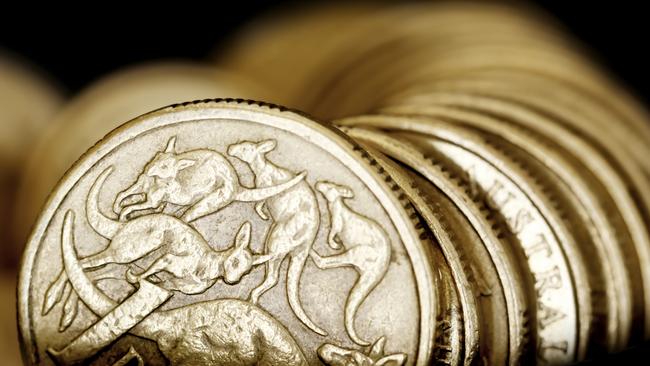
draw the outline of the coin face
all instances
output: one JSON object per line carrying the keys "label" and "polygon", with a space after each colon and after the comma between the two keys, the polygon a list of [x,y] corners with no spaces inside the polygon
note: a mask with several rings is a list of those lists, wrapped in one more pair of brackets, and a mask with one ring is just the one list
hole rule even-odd
{"label": "coin face", "polygon": [[434,256],[427,249],[417,214],[397,185],[363,149],[334,130],[292,112],[251,102],[209,101],[174,106],[145,115],[117,129],[86,153],[67,174],[50,198],[30,238],[21,271],[18,296],[19,327],[25,363],[36,365],[85,363],[102,365],[138,359],[148,364],[269,364],[278,365],[383,363],[428,365],[431,361],[438,306]]}

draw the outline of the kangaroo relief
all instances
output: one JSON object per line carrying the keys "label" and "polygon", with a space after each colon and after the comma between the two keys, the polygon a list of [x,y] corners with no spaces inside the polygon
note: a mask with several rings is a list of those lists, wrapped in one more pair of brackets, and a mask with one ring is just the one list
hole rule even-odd
{"label": "kangaroo relief", "polygon": [[[287,273],[287,295],[291,308],[296,315],[308,328],[317,333],[323,335],[328,334],[309,318],[303,309],[299,296],[299,285],[304,266],[319,229],[320,214],[315,193],[306,181],[303,180],[294,186],[276,195],[270,197],[257,205],[257,212],[263,218],[272,218],[272,224],[265,243],[266,276],[262,284],[251,292],[251,302],[256,303],[262,295],[278,283],[280,267],[286,256],[290,258],[289,267]],[[237,158],[247,163],[255,176],[255,185],[259,188],[273,187],[296,179],[296,174],[269,161],[265,155],[276,148],[276,140],[266,140],[259,142],[245,141],[230,145],[227,151],[229,155]],[[264,205],[268,213],[268,217],[265,211]]]}
{"label": "kangaroo relief", "polygon": [[[96,269],[111,263],[122,264],[131,264],[147,256],[154,256],[155,260],[148,268],[136,274],[129,268],[125,273],[127,281],[134,283],[164,271],[172,276],[159,284],[163,288],[189,294],[202,293],[213,285],[219,278],[228,284],[236,284],[244,275],[248,274],[258,261],[249,250],[251,226],[249,222],[242,224],[235,238],[235,243],[225,250],[218,252],[213,250],[200,233],[186,223],[172,216],[164,214],[151,214],[138,217],[127,222],[119,222],[104,215],[97,206],[99,191],[113,168],[108,168],[99,175],[89,192],[87,200],[87,218],[92,228],[99,234],[110,240],[109,245],[97,254],[81,259],[81,265],[87,270]],[[43,314],[47,314],[63,297],[62,293],[70,290],[64,270],[46,291]]]}
{"label": "kangaroo relief", "polygon": [[[134,335],[155,341],[161,352],[172,365],[275,365],[306,366],[307,362],[300,348],[286,329],[268,313],[252,304],[237,299],[221,299],[196,303],[169,310],[152,312],[127,330]],[[67,211],[61,230],[61,245],[64,258],[64,270],[69,274],[72,289],[92,312],[99,316],[122,321],[129,318],[129,312],[137,312],[139,303],[126,303],[118,304],[91,283],[80,261],[75,257],[74,240],[74,215],[72,211]],[[92,345],[104,330],[101,322],[98,328],[92,327],[74,341],[82,348]],[[66,346],[61,350],[49,349],[49,354],[56,359],[78,356]],[[143,280],[141,287],[156,287]],[[139,300],[149,300],[145,297]]]}
{"label": "kangaroo relief", "polygon": [[336,250],[344,248],[344,252],[340,254],[324,257],[312,250],[310,254],[317,267],[324,269],[343,267],[352,267],[358,272],[359,276],[346,301],[344,320],[347,333],[354,342],[360,345],[369,345],[369,343],[358,336],[354,326],[355,314],[364,300],[383,278],[388,268],[391,254],[391,243],[385,230],[376,222],[354,211],[343,200],[354,198],[354,193],[350,188],[325,181],[319,181],[315,187],[327,200],[331,226],[327,241],[330,247]]}
{"label": "kangaroo relief", "polygon": [[216,212],[235,201],[253,202],[263,200],[278,194],[294,186],[303,180],[307,173],[303,172],[280,184],[256,189],[251,189],[241,186],[238,175],[230,162],[220,153],[207,149],[198,149],[179,153],[175,152],[176,137],[172,137],[168,142],[165,150],[156,154],[152,160],[148,162],[134,184],[117,195],[113,209],[123,222],[134,212],[161,211],[167,203],[188,208],[181,216],[182,221],[189,222]]}

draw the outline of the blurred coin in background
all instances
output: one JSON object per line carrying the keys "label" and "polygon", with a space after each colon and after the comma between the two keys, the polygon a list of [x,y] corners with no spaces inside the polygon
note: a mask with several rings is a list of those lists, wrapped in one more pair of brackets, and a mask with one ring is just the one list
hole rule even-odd
{"label": "blurred coin in background", "polygon": [[17,327],[15,311],[16,273],[17,259],[22,247],[11,241],[10,234],[11,211],[14,204],[18,176],[33,141],[45,128],[52,116],[60,107],[64,99],[63,94],[56,84],[24,60],[15,57],[0,50],[0,244],[0,307],[0,354],[2,354],[2,365],[17,366],[22,364],[16,332]]}
{"label": "blurred coin in background", "polygon": [[21,249],[11,245],[9,224],[11,208],[14,204],[15,189],[17,178],[33,141],[43,130],[53,114],[57,111],[63,100],[62,92],[45,77],[23,60],[18,59],[9,54],[5,54],[0,50],[0,226],[0,240],[3,244],[0,248],[0,265],[4,268],[8,266],[17,266],[16,258]]}

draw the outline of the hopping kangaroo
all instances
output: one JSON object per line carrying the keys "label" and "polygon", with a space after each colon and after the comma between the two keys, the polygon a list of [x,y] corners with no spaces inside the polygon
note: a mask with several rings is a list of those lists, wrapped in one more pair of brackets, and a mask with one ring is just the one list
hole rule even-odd
{"label": "hopping kangaroo", "polygon": [[[139,274],[132,273],[130,267],[126,274],[127,280],[132,283],[164,271],[172,275],[159,285],[165,289],[179,291],[189,295],[203,292],[220,279],[229,284],[235,284],[258,263],[248,248],[250,241],[251,225],[247,221],[242,225],[235,238],[235,244],[222,251],[214,251],[199,232],[186,223],[175,217],[164,214],[152,214],[138,217],[127,222],[121,222],[105,216],[98,208],[98,198],[100,189],[113,168],[109,168],[100,174],[90,189],[86,203],[86,212],[88,221],[95,232],[111,240],[107,248],[96,254],[82,259],[79,263],[87,270],[96,269],[112,263],[121,264],[130,264],[148,256],[156,258],[150,266]],[[58,277],[47,290],[42,314],[46,314],[58,303],[69,284],[65,271],[61,271]]]}
{"label": "hopping kangaroo", "polygon": [[306,177],[304,172],[278,185],[255,189],[249,189],[241,186],[236,171],[230,162],[220,153],[207,149],[199,149],[179,153],[175,152],[176,137],[171,137],[165,150],[156,154],[154,158],[148,163],[133,185],[118,194],[115,200],[113,209],[124,222],[132,212],[152,210],[160,212],[167,203],[188,208],[181,217],[182,221],[189,222],[218,211],[234,201],[256,202],[271,197],[295,185]]}
{"label": "hopping kangaroo", "polygon": [[[285,257],[289,256],[290,260],[287,275],[287,295],[291,308],[296,315],[305,325],[318,334],[326,335],[325,331],[312,322],[303,309],[299,297],[299,289],[300,277],[319,228],[320,213],[315,193],[306,181],[302,181],[293,187],[279,194],[258,203],[256,210],[263,219],[268,219],[264,204],[273,221],[265,242],[266,277],[262,284],[253,290],[251,296],[252,303],[256,303],[260,296],[277,284],[281,265]],[[228,154],[247,163],[254,174],[256,187],[269,187],[281,184],[295,179],[295,174],[270,162],[265,155],[276,147],[276,140],[268,140],[257,143],[246,141],[231,145],[228,149]]]}
{"label": "hopping kangaroo", "polygon": [[334,249],[346,248],[343,253],[326,257],[322,257],[312,249],[310,254],[317,267],[324,269],[348,266],[354,268],[360,276],[351,290],[346,303],[344,319],[345,327],[351,339],[357,344],[366,346],[370,344],[359,337],[356,332],[354,326],[355,314],[364,300],[383,278],[388,268],[391,252],[390,241],[386,232],[378,223],[354,211],[345,204],[344,199],[354,197],[352,190],[347,187],[324,181],[319,181],[315,187],[327,200],[331,223],[331,227],[328,237],[328,245]]}
{"label": "hopping kangaroo", "polygon": [[[306,366],[307,362],[301,349],[287,329],[271,315],[253,304],[235,299],[220,299],[191,304],[168,310],[158,310],[151,313],[129,330],[131,334],[157,342],[160,351],[169,361],[170,365],[207,365],[240,366],[269,365]],[[92,312],[102,318],[113,311],[119,304],[94,285],[87,276],[81,264],[76,258],[73,239],[74,215],[72,211],[67,211],[62,228],[61,242],[65,271],[69,274],[72,290]],[[48,353],[56,359],[62,354],[58,351],[49,348]],[[144,280],[140,286],[156,286]]]}

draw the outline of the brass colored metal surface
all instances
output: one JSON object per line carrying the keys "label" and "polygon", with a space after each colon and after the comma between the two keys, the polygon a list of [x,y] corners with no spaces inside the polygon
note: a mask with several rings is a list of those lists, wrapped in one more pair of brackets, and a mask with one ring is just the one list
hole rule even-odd
{"label": "brass colored metal surface", "polygon": [[[19,341],[25,365],[194,365],[246,366],[313,365],[350,366],[576,364],[650,340],[650,114],[547,16],[511,3],[464,2],[320,4],[278,12],[250,23],[215,54],[214,65],[185,62],[147,64],[111,75],[81,92],[51,119],[58,95],[29,77],[16,81],[31,98],[27,104],[0,83],[0,96],[11,101],[1,112],[11,120],[0,135],[0,185],[21,173],[21,184],[0,192],[0,199],[16,201],[15,209],[1,202],[15,238],[24,239],[35,221],[23,258],[17,292]],[[11,72],[0,60],[0,79]],[[3,293],[13,285],[3,276]],[[19,127],[20,115],[33,122]]]}
{"label": "brass colored metal surface", "polygon": [[[383,345],[389,359],[408,360],[408,364],[427,365],[432,357],[439,308],[452,315],[459,311],[453,288],[442,287],[449,302],[439,303],[436,283],[442,281],[451,286],[448,274],[434,280],[435,257],[413,209],[388,176],[372,169],[377,163],[355,144],[329,128],[292,113],[264,105],[219,101],[170,107],[139,118],[117,130],[90,151],[70,170],[49,201],[30,240],[21,274],[19,293],[19,324],[27,362],[42,364],[83,362],[94,357],[100,363],[134,352],[154,364],[163,357],[173,364],[204,363],[229,364],[243,358],[247,363],[300,364],[332,360],[358,346]],[[448,319],[456,330],[462,319]],[[123,346],[106,348],[120,338]],[[332,305],[322,307],[324,298]],[[281,265],[288,258],[288,269]]]}
{"label": "brass colored metal surface", "polygon": [[[632,322],[630,332],[620,334],[621,339],[618,348],[623,348],[629,343],[629,339],[642,338],[644,333],[647,309],[650,305],[646,299],[649,293],[647,288],[649,283],[647,279],[650,271],[650,266],[645,266],[640,263],[647,263],[645,257],[648,253],[648,228],[645,222],[646,208],[634,183],[621,171],[616,163],[608,158],[609,154],[596,148],[573,131],[564,127],[543,114],[537,113],[517,104],[491,98],[451,93],[429,94],[431,104],[439,104],[486,113],[499,119],[505,119],[526,128],[564,147],[566,154],[577,161],[596,177],[596,181],[589,183],[594,186],[601,182],[618,207],[617,211],[622,215],[627,230],[632,240],[622,240],[617,242],[622,252],[632,288],[632,297],[622,301],[632,300],[632,317],[638,321]],[[636,175],[639,182],[645,179]],[[647,186],[647,180],[641,186]],[[637,175],[641,171],[636,169]]]}

